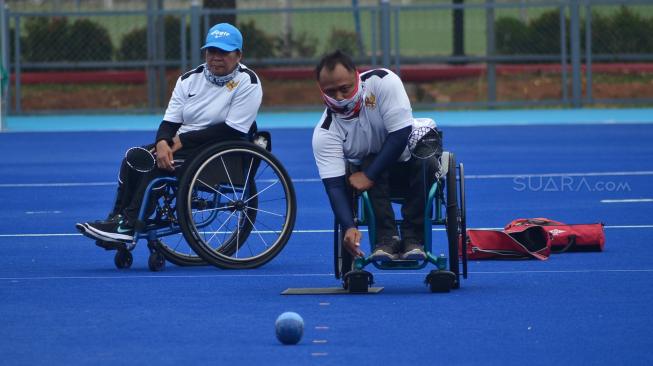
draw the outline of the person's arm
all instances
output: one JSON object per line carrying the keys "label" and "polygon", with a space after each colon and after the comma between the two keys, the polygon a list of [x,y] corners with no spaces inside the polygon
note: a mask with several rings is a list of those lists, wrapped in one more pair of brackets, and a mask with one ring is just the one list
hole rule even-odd
{"label": "person's arm", "polygon": [[322,179],[333,212],[337,221],[344,232],[343,242],[344,248],[354,256],[364,256],[364,252],[360,251],[360,241],[362,236],[356,225],[352,208],[351,201],[354,198],[347,194],[346,180],[344,175],[342,176]]}
{"label": "person's arm", "polygon": [[375,181],[383,171],[389,167],[398,160],[403,151],[406,149],[408,138],[412,130],[412,126],[408,126],[388,134],[380,152],[377,155],[371,164],[365,169],[363,171],[370,180]]}
{"label": "person's arm", "polygon": [[155,143],[157,166],[162,169],[173,170],[173,139],[178,130],[181,126],[183,122],[183,106],[187,98],[186,93],[184,93],[183,76],[178,78],[170,99],[163,119],[157,131],[155,139]]}
{"label": "person's arm", "polygon": [[164,120],[160,124],[157,132],[155,142],[157,143],[162,140],[166,141],[170,147],[173,143],[173,138],[181,126],[181,123],[175,123]]}
{"label": "person's arm", "polygon": [[337,221],[341,226],[345,230],[356,226],[354,220],[351,202],[352,197],[348,196],[347,193],[346,180],[344,175],[342,176],[322,179],[333,212]]}

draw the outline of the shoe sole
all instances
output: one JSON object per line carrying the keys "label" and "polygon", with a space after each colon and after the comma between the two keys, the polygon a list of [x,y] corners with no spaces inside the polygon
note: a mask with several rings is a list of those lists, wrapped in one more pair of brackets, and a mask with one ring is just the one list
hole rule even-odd
{"label": "shoe sole", "polygon": [[[113,243],[124,244],[133,241],[133,237],[125,237],[123,241],[123,239],[113,238],[106,236],[103,232],[96,230],[87,224],[85,223],[82,224],[78,223],[75,226],[81,234],[89,238],[100,241],[115,244]],[[108,246],[98,245],[104,248]]]}
{"label": "shoe sole", "polygon": [[398,259],[398,255],[394,255],[387,253],[383,252],[377,254],[376,252],[371,255],[370,259],[374,261],[381,262],[386,262],[393,261],[397,259]]}
{"label": "shoe sole", "polygon": [[93,227],[87,224],[86,227],[87,231],[91,232],[91,234],[95,234],[97,237],[102,238],[107,241],[120,242],[124,242],[122,243],[134,241],[133,240],[133,236],[124,235],[122,234],[116,233],[112,234],[117,236],[115,237],[111,237],[107,235],[107,233],[96,229]]}
{"label": "shoe sole", "polygon": [[404,252],[401,256],[402,259],[407,260],[424,260],[426,257],[426,255],[422,250],[416,249],[413,250],[405,253]]}

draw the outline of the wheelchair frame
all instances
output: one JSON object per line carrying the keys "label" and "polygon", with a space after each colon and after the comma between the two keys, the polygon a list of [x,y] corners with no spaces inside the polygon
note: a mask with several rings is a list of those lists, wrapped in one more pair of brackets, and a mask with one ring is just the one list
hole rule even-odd
{"label": "wheelchair frame", "polygon": [[[446,292],[460,287],[460,277],[467,278],[465,186],[464,181],[464,167],[462,163],[456,165],[454,153],[444,152],[449,159],[446,159],[447,169],[446,174],[439,173],[429,190],[424,215],[424,248],[426,256],[425,260],[396,260],[385,262],[374,261],[370,256],[353,258],[342,246],[344,232],[338,223],[334,221],[334,257],[335,277],[342,280],[343,287],[351,292],[367,292],[367,288],[373,284],[373,275],[363,270],[369,263],[382,270],[419,270],[431,263],[438,269],[430,272],[425,281],[433,292]],[[357,214],[356,222],[358,226],[367,226],[371,252],[376,242],[376,218],[367,192],[362,192],[354,202],[354,210]],[[432,225],[444,225],[447,231],[448,251],[448,259],[444,254],[434,255]],[[402,203],[403,198],[391,198],[392,203]],[[395,224],[400,226],[402,219],[396,219]]]}
{"label": "wheelchair frame", "polygon": [[[202,149],[187,163],[185,171],[181,177],[159,177],[149,182],[144,195],[135,227],[134,241],[118,248],[113,262],[119,268],[129,268],[133,262],[132,251],[139,239],[146,239],[150,253],[148,264],[151,271],[158,271],[164,268],[166,260],[181,266],[212,265],[223,268],[242,269],[258,267],[273,259],[285,246],[293,230],[296,214],[296,199],[293,185],[284,167],[271,153],[271,136],[263,130],[255,136],[257,143],[242,141],[233,141],[217,143]],[[264,243],[265,250],[257,255],[247,258],[239,257],[239,250],[248,244],[248,239],[252,230]],[[282,195],[281,214],[260,208],[260,198],[268,188],[274,194]],[[261,215],[258,211],[283,217],[271,234],[256,229],[256,217]],[[180,252],[162,242],[160,238],[183,233],[184,238],[194,253]],[[229,229],[222,229],[234,215],[238,215],[236,226],[220,248],[212,248],[210,241],[220,233],[226,236]],[[153,198],[154,187],[163,186],[163,194],[155,199],[155,211],[148,215],[148,203]],[[217,230],[210,231],[210,227],[221,213],[228,215]],[[274,241],[269,246],[264,237],[265,234],[273,236]],[[206,184],[206,179],[217,179],[216,184]],[[258,191],[256,185],[264,183],[264,189]],[[249,164],[248,171],[239,171],[245,168],[243,161]],[[207,216],[195,214],[200,211],[208,212]],[[259,179],[265,173],[267,179]],[[211,199],[197,198],[202,195]],[[200,222],[196,221],[196,216],[201,217]],[[265,165],[261,173],[260,164]],[[207,236],[203,231],[209,229]],[[275,186],[281,187],[275,191]]]}

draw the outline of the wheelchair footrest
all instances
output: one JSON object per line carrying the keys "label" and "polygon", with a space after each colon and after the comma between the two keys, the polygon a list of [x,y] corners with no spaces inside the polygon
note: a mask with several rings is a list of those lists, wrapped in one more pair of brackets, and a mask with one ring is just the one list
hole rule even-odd
{"label": "wheelchair footrest", "polygon": [[414,268],[420,265],[420,261],[414,260],[395,259],[397,260],[387,261],[378,261],[377,264],[379,268],[389,269],[400,268]]}
{"label": "wheelchair footrest", "polygon": [[348,290],[351,293],[367,293],[369,289],[374,282],[373,280],[373,276],[370,272],[362,270],[354,270],[345,274],[343,278],[343,282],[344,288]]}
{"label": "wheelchair footrest", "polygon": [[453,272],[441,270],[433,270],[426,276],[425,282],[430,288],[431,292],[448,292],[455,287],[456,280],[456,276]]}

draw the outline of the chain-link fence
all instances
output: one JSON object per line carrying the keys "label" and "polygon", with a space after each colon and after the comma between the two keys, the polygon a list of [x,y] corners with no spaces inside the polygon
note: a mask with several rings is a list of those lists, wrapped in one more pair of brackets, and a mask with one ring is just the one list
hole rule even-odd
{"label": "chain-link fence", "polygon": [[202,1],[42,0],[7,1],[2,16],[2,63],[12,76],[9,91],[5,96],[10,113],[21,113],[86,110],[160,111],[165,105],[174,80],[182,72],[202,62],[199,49],[208,28],[218,21],[228,21],[237,25],[244,34],[244,63],[256,70],[262,78],[265,92],[264,107],[292,108],[321,105],[311,70],[322,53],[338,48],[348,51],[363,68],[384,66],[392,68],[402,76],[413,103],[418,107],[580,106],[613,103],[624,104],[653,103],[653,1],[528,0],[510,1],[342,0],[325,2],[304,0],[234,0],[235,8],[202,8]]}

